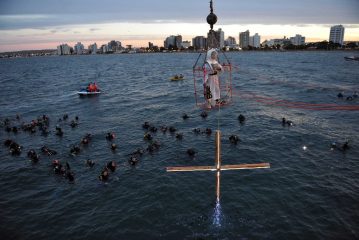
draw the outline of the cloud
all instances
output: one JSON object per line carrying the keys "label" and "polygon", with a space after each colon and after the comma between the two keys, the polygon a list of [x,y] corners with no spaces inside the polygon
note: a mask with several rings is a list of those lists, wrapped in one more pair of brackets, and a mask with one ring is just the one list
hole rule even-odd
{"label": "cloud", "polygon": [[[181,2],[156,0],[149,1],[143,0],[126,1],[110,0],[103,0],[100,7],[96,7],[99,3],[94,0],[64,0],[60,1],[50,0],[38,0],[34,1],[22,0],[0,0],[0,30],[49,27],[84,24],[121,23],[127,22],[132,23],[158,24],[169,23],[204,23],[209,11],[208,0],[182,0]],[[359,0],[315,0],[290,1],[284,0],[263,0],[249,1],[227,0],[225,1],[215,1],[215,12],[218,17],[218,24],[224,25],[237,24],[359,24]]]}

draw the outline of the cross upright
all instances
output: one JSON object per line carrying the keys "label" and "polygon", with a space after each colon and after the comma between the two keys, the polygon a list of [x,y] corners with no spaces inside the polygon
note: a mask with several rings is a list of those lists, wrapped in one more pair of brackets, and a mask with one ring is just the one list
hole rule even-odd
{"label": "cross upright", "polygon": [[221,171],[228,170],[254,169],[265,168],[270,168],[270,164],[268,163],[243,164],[229,165],[221,165],[221,134],[220,130],[216,130],[215,143],[216,150],[215,157],[215,165],[213,166],[185,166],[171,167],[167,167],[166,170],[168,172],[179,172],[202,171],[216,171],[216,193],[217,201],[219,201],[220,195],[220,175]]}

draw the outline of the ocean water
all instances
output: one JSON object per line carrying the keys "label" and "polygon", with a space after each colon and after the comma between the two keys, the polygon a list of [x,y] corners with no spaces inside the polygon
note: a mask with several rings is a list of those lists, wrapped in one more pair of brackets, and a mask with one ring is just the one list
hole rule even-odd
{"label": "ocean water", "polygon": [[[229,106],[209,111],[207,119],[199,117],[202,110],[195,106],[192,73],[192,68],[198,54],[151,54],[44,57],[0,60],[0,84],[2,91],[0,98],[0,119],[11,118],[11,125],[18,126],[46,113],[50,118],[50,133],[46,138],[38,131],[32,134],[22,131],[15,134],[6,132],[2,123],[0,131],[0,239],[267,239],[359,239],[359,99],[352,101],[340,100],[335,96],[342,91],[346,97],[359,89],[359,62],[346,62],[343,57],[355,53],[345,52],[242,52],[226,54],[235,66],[233,73],[233,103]],[[215,172],[166,173],[165,168],[171,166],[214,165],[214,135],[194,134],[193,128],[216,128],[222,131],[222,162],[228,164],[270,162],[271,169],[224,171],[221,175],[221,199],[217,204],[215,194]],[[145,153],[134,168],[128,164],[129,154],[139,147],[146,148],[148,144],[143,138],[145,132],[142,125],[146,120],[159,128],[163,125],[176,127],[184,138],[178,141],[173,134],[158,132],[152,135],[162,144],[159,150],[151,154]],[[53,159],[69,163],[75,175],[75,183],[71,184],[64,177],[54,174],[51,165]],[[103,91],[101,96],[80,99],[75,92],[95,80]],[[40,161],[33,165],[25,154],[34,148],[38,153],[44,144],[56,150],[59,154],[49,157],[40,153]],[[107,183],[99,182],[98,176],[105,164],[113,159],[119,166]],[[70,155],[70,146],[78,143],[87,132],[93,135],[91,142],[76,156]],[[10,138],[23,146],[21,156],[12,156],[2,142]],[[110,131],[115,132],[118,149],[112,153],[104,135]],[[334,141],[341,143],[349,139],[350,148],[346,151],[330,150],[330,144]],[[186,77],[185,81],[171,82],[168,78],[180,72]],[[236,145],[230,144],[228,137],[232,134],[238,135],[242,141]],[[60,138],[54,134],[56,123],[64,129],[64,136]],[[79,116],[79,125],[73,129],[68,125],[75,116]],[[282,116],[294,122],[294,126],[281,126]],[[195,148],[198,154],[191,159],[185,152],[190,148]],[[85,166],[85,159],[95,160],[96,164],[92,169]],[[245,124],[240,124],[236,118],[242,113],[246,118]],[[57,122],[66,113],[70,116],[67,121]],[[181,119],[184,112],[191,117],[186,120]],[[21,116],[20,120],[15,119],[16,114]]]}

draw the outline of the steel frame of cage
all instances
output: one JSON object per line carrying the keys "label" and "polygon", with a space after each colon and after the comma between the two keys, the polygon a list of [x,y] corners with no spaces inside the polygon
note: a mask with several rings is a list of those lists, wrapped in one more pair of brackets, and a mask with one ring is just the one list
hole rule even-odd
{"label": "steel frame of cage", "polygon": [[[220,75],[219,81],[221,94],[221,100],[226,101],[223,103],[217,103],[215,107],[226,106],[232,104],[232,65],[227,57],[224,52],[220,51],[219,50],[219,54],[223,54],[225,58],[226,62],[222,63],[223,71]],[[204,67],[206,59],[206,54],[204,54],[204,59],[203,63],[199,66],[198,63],[203,53],[200,53],[193,67],[194,92],[196,104],[196,106],[202,108],[206,108],[207,102],[205,98],[205,89],[203,84],[206,73]],[[197,86],[196,81],[202,80],[201,86]],[[201,88],[202,88],[202,92],[201,96],[198,96]]]}

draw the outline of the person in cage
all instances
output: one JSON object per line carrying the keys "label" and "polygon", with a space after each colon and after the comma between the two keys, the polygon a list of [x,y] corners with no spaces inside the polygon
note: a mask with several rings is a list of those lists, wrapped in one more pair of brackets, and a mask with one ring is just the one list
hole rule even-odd
{"label": "person in cage", "polygon": [[218,63],[218,52],[214,49],[210,49],[207,53],[206,61],[204,65],[205,79],[204,77],[205,97],[207,101],[208,107],[209,108],[210,108],[220,102],[220,95],[219,76],[218,76],[221,71],[223,71],[223,67]]}

